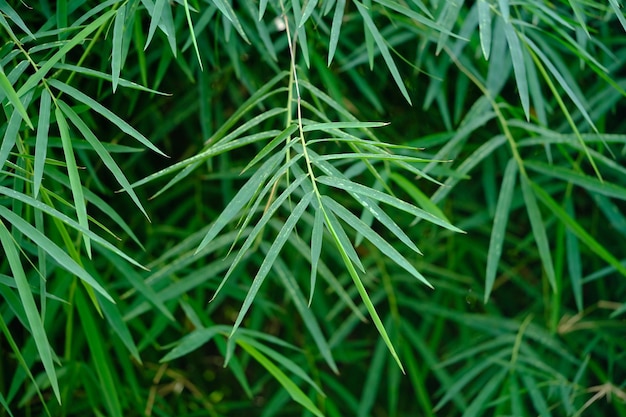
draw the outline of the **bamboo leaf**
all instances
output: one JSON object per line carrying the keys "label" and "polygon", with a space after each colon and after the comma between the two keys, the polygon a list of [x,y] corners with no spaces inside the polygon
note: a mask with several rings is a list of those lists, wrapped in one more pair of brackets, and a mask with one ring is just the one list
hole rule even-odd
{"label": "bamboo leaf", "polygon": [[315,214],[312,233],[311,236],[311,264],[310,287],[310,293],[308,305],[310,307],[316,285],[316,279],[322,245],[324,222],[323,214],[318,205],[315,210]]}
{"label": "bamboo leaf", "polygon": [[308,410],[316,416],[320,417],[324,417],[324,415],[297,385],[264,355],[251,345],[242,340],[237,340],[237,344],[243,348],[248,353],[272,375],[283,387],[288,392],[292,399],[302,405]]}
{"label": "bamboo leaf", "polygon": [[72,108],[62,101],[57,101],[59,107],[63,112],[72,122],[96,152],[99,156],[101,160],[113,175],[115,178],[146,218],[149,220],[149,217],[144,208],[125,175],[102,144],[81,118],[74,112]]}
{"label": "bamboo leaf", "polygon": [[623,275],[626,276],[626,267],[616,258],[574,219],[543,189],[539,186],[535,184],[531,184],[536,195],[557,218],[567,226],[570,231],[576,235],[581,242],[585,244],[588,248],[599,256]]}
{"label": "bamboo leaf", "polygon": [[17,286],[18,292],[27,317],[30,330],[46,373],[57,401],[61,404],[61,398],[56,371],[53,362],[53,353],[46,334],[41,317],[36,305],[26,276],[20,259],[16,244],[11,234],[2,221],[0,221],[0,243],[3,248],[8,262]]}
{"label": "bamboo leaf", "polygon": [[[89,225],[87,215],[86,205],[81,182],[76,163],[70,135],[69,128],[61,110],[57,106],[55,113],[62,141],[65,161],[73,197],[78,222],[84,229],[89,229]],[[89,258],[91,258],[91,243],[88,236],[83,236],[85,247]]]}
{"label": "bamboo leaf", "polygon": [[122,50],[126,16],[126,5],[122,5],[117,11],[114,21],[112,45],[112,58],[111,62],[112,68],[112,84],[113,92],[115,92],[119,82],[122,63]]}
{"label": "bamboo leaf", "polygon": [[492,17],[489,3],[485,0],[478,0],[477,5],[479,20],[479,32],[481,47],[485,60],[489,60],[490,53],[491,49],[492,37]]}
{"label": "bamboo leaf", "polygon": [[335,54],[339,39],[343,22],[344,13],[346,0],[337,0],[333,17],[329,42],[329,48],[327,65],[330,66],[331,63]]}
{"label": "bamboo leaf", "polygon": [[535,198],[535,191],[540,187],[533,187],[532,183],[525,175],[521,175],[521,186],[525,203],[539,255],[551,287],[553,291],[557,291],[555,273],[551,253],[544,223]]}
{"label": "bamboo leaf", "polygon": [[292,231],[295,226],[313,198],[313,192],[311,191],[304,196],[294,208],[281,229],[265,256],[263,262],[254,278],[238,314],[229,337],[232,337],[240,325],[251,305],[257,293],[269,272]]}
{"label": "bamboo leaf", "polygon": [[52,257],[60,266],[79,278],[97,291],[110,302],[114,303],[114,301],[108,293],[92,276],[57,245],[45,235],[20,217],[7,208],[0,206],[0,215],[16,228],[19,230]]}
{"label": "bamboo leaf", "polygon": [[391,73],[393,78],[402,94],[409,104],[412,104],[410,97],[403,80],[393,59],[390,53],[386,42],[378,30],[367,10],[361,3],[355,0],[354,3],[357,7],[369,32],[373,37],[387,65],[387,67]]}
{"label": "bamboo leaf", "polygon": [[48,89],[43,89],[41,95],[40,101],[39,118],[37,129],[35,152],[33,187],[33,194],[36,199],[40,189],[44,171],[45,161],[48,145],[48,136],[50,124],[51,97]]}
{"label": "bamboo leaf", "polygon": [[503,247],[508,220],[515,188],[515,184],[518,171],[517,166],[517,161],[511,158],[506,166],[498,199],[491,235],[487,259],[484,302],[487,303],[494,284]]}
{"label": "bamboo leaf", "polygon": [[422,218],[447,229],[455,232],[464,233],[462,230],[429,213],[395,197],[343,178],[336,178],[325,176],[316,177],[317,182],[358,194],[387,204],[420,218]]}
{"label": "bamboo leaf", "polygon": [[7,77],[2,66],[0,64],[0,88],[4,93],[17,112],[18,112],[22,119],[26,122],[30,129],[34,129],[33,125],[27,113],[26,109],[20,100],[18,94],[13,88],[11,83]]}
{"label": "bamboo leaf", "polygon": [[356,231],[363,236],[373,244],[384,254],[397,264],[430,288],[434,288],[432,286],[395,248],[367,225],[343,206],[326,196],[323,196],[323,201],[326,206],[347,223]]}
{"label": "bamboo leaf", "polygon": [[523,109],[527,120],[530,120],[530,110],[528,82],[526,72],[526,66],[524,57],[519,38],[518,37],[513,26],[510,22],[506,22],[504,26],[504,30],[511,55],[515,77],[518,89],[518,93],[520,97]]}
{"label": "bamboo leaf", "polygon": [[103,116],[125,133],[134,138],[148,148],[163,156],[167,156],[162,152],[140,133],[129,124],[118,116],[92,98],[83,93],[75,88],[68,85],[57,80],[52,79],[48,81],[51,86],[67,94],[77,100],[85,104],[90,108]]}

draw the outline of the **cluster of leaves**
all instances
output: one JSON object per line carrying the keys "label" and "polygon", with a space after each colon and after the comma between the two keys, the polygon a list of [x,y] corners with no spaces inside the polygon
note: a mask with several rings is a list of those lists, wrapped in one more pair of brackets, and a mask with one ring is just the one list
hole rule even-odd
{"label": "cluster of leaves", "polygon": [[366,415],[626,415],[624,351],[626,199],[625,138],[624,112],[626,44],[621,36],[626,20],[617,1],[521,1],[271,0],[232,2],[225,0],[70,0],[10,3],[0,0],[0,101],[3,106],[0,155],[0,330],[0,414],[85,415],[289,415],[303,412],[317,416]]}

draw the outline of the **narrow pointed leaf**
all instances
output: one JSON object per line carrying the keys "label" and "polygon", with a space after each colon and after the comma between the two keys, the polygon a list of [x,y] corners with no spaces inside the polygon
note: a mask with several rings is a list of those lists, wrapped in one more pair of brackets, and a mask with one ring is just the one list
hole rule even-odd
{"label": "narrow pointed leaf", "polygon": [[17,286],[18,292],[27,317],[30,330],[42,363],[57,401],[61,404],[61,398],[56,371],[53,362],[53,357],[52,350],[45,331],[42,320],[36,305],[26,276],[22,265],[16,245],[9,231],[1,220],[0,222],[0,242]]}
{"label": "narrow pointed leaf", "polygon": [[501,255],[503,248],[507,225],[516,183],[516,179],[518,171],[517,166],[517,161],[511,158],[506,166],[498,199],[491,235],[487,259],[484,302],[487,303],[495,280]]}
{"label": "narrow pointed leaf", "polygon": [[37,129],[36,143],[35,148],[34,175],[34,197],[37,198],[41,185],[43,175],[48,144],[48,136],[50,124],[51,97],[47,89],[43,89],[41,95],[40,101],[39,118]]}
{"label": "narrow pointed leaf", "polygon": [[535,193],[539,186],[533,189],[533,185],[529,179],[524,175],[520,176],[523,195],[531,225],[532,230],[540,257],[546,274],[551,287],[553,291],[557,291],[555,273],[550,249],[545,226],[535,197]]}

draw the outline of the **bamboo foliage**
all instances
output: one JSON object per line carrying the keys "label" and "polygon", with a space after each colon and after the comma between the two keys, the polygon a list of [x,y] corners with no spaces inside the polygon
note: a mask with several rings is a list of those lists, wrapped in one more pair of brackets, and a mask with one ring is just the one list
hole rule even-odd
{"label": "bamboo foliage", "polygon": [[0,136],[0,330],[0,415],[185,415],[405,415],[626,415],[622,364],[626,230],[623,113],[624,15],[618,2],[543,1],[257,0],[144,0],[0,2]]}

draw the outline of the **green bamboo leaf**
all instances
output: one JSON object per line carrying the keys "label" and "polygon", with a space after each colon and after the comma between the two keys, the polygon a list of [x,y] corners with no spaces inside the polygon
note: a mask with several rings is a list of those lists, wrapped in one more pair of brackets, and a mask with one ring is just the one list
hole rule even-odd
{"label": "green bamboo leaf", "polygon": [[324,184],[350,192],[362,195],[368,198],[382,202],[420,218],[422,218],[447,229],[455,232],[464,233],[462,230],[431,214],[417,207],[388,194],[370,188],[343,178],[335,178],[327,176],[321,176],[316,178],[317,182]]}
{"label": "green bamboo leaf", "polygon": [[617,259],[601,244],[592,236],[556,202],[546,191],[536,184],[531,183],[536,195],[549,210],[577,236],[579,240],[583,243],[592,251],[626,277],[626,267]]}
{"label": "green bamboo leaf", "polygon": [[351,121],[349,122],[333,122],[317,123],[305,124],[303,127],[303,132],[308,132],[315,131],[336,129],[363,128],[372,128],[388,126],[391,123],[385,122],[371,122]]}
{"label": "green bamboo leaf", "polygon": [[85,296],[82,291],[77,291],[74,298],[77,311],[79,317],[83,328],[83,334],[87,341],[91,355],[93,366],[94,366],[100,382],[100,392],[107,408],[109,416],[118,417],[123,417],[122,408],[119,399],[118,389],[120,386],[115,381],[113,377],[117,372],[112,365],[109,356],[103,347],[107,345],[93,316]]}
{"label": "green bamboo leaf", "polygon": [[0,215],[21,232],[52,257],[60,266],[79,278],[102,295],[105,298],[114,304],[114,301],[105,289],[83,268],[49,238],[30,224],[7,208],[0,206]]}
{"label": "green bamboo leaf", "polygon": [[395,361],[404,374],[404,369],[393,345],[378,314],[367,291],[362,282],[347,251],[348,248],[353,249],[351,245],[347,246],[340,240],[336,230],[339,226],[336,221],[331,223],[329,213],[323,206],[319,209],[324,210],[325,222],[344,263],[363,302],[374,324],[385,343]]}
{"label": "green bamboo leaf", "polygon": [[234,10],[229,1],[221,0],[213,0],[213,2],[220,11],[233,25],[239,34],[246,43],[250,44],[250,41],[246,35],[244,30],[237,16],[237,14]]}
{"label": "green bamboo leaf", "polygon": [[520,179],[523,196],[530,221],[532,230],[540,257],[550,285],[553,291],[557,291],[555,273],[551,253],[544,223],[538,206],[535,197],[536,190],[540,187],[535,187],[527,176],[521,175]]}
{"label": "green bamboo leaf", "polygon": [[259,21],[262,20],[263,17],[266,9],[267,8],[268,0],[260,0],[259,7]]}
{"label": "green bamboo leaf", "polygon": [[487,303],[494,284],[503,247],[507,225],[516,183],[516,179],[518,171],[516,159],[511,158],[507,164],[504,174],[496,208],[488,252],[485,282],[485,288],[484,303]]}
{"label": "green bamboo leaf", "polygon": [[499,5],[502,16],[505,22],[509,22],[510,20],[510,9],[509,0],[498,0]]}
{"label": "green bamboo leaf", "polygon": [[378,30],[367,10],[361,3],[355,0],[354,3],[362,17],[365,25],[368,29],[368,33],[372,35],[384,59],[391,74],[402,94],[409,104],[412,104],[410,97],[396,65],[390,53],[386,42]]}
{"label": "green bamboo leaf", "polygon": [[[155,33],[157,28],[161,22],[161,17],[165,8],[170,6],[168,0],[156,0],[153,9],[150,11],[151,19],[147,37],[144,49],[145,50],[147,49]],[[165,34],[169,35],[166,31]]]}
{"label": "green bamboo leaf", "polygon": [[[376,344],[371,361],[367,366],[368,370],[364,383],[358,410],[357,417],[367,417],[371,415],[371,412],[378,396],[378,390],[383,379],[381,375],[385,374],[385,359],[387,358],[384,341],[381,338]],[[391,314],[387,318],[387,325],[391,324]],[[386,385],[389,383],[388,378],[384,384]]]}
{"label": "green bamboo leaf", "polygon": [[72,108],[62,101],[57,100],[57,104],[63,112],[72,122],[96,152],[99,156],[101,160],[113,175],[126,193],[130,196],[132,200],[142,213],[149,220],[148,215],[125,175],[102,144],[95,135],[78,115],[74,112]]}
{"label": "green bamboo leaf", "polygon": [[298,28],[302,28],[305,24],[308,19],[309,19],[318,3],[318,0],[306,0],[307,2],[301,17],[300,16],[299,21]]}
{"label": "green bamboo leaf", "polygon": [[444,212],[426,195],[410,180],[405,176],[393,171],[389,178],[399,185],[411,198],[416,201],[419,206],[426,211],[443,220],[450,223]]}
{"label": "green bamboo leaf", "polygon": [[[30,369],[30,365],[25,360],[20,348],[17,345],[1,314],[0,317],[0,328],[5,337],[6,342],[7,342],[14,354],[17,362],[23,371],[33,383],[33,386],[40,400],[46,415],[50,417],[52,416],[47,406],[39,384],[33,375]],[[9,401],[12,393],[9,391]],[[7,409],[10,416],[11,412]],[[15,281],[12,277],[11,281]]]}
{"label": "green bamboo leaf", "polygon": [[613,9],[618,19],[625,31],[626,31],[626,18],[623,13],[621,9],[620,5],[617,0],[609,0],[609,3]]}
{"label": "green bamboo leaf", "polygon": [[14,89],[10,81],[7,77],[2,66],[0,64],[0,88],[4,93],[17,112],[18,112],[22,119],[26,122],[30,129],[34,129],[33,125],[27,113],[26,109],[20,100],[18,94]]}
{"label": "green bamboo leaf", "polygon": [[[255,165],[263,159],[279,145],[290,141],[287,141],[287,138],[291,138],[291,136],[298,128],[297,124],[293,124],[286,128],[278,135],[273,139],[257,153],[254,157],[246,166],[241,172],[242,174]],[[288,143],[285,147],[289,148],[290,144]]]}
{"label": "green bamboo leaf", "polygon": [[535,380],[531,374],[521,374],[520,377],[529,394],[535,410],[540,417],[551,417],[552,414],[548,405],[548,398],[544,397]]}
{"label": "green bamboo leaf", "polygon": [[[189,5],[188,0],[184,0],[184,6],[185,14],[190,33],[191,39],[193,44],[200,70],[203,70],[203,66],[202,59],[200,54],[194,29],[194,26],[191,18]],[[215,4],[219,3],[223,0],[214,0]]]}
{"label": "green bamboo leaf", "polygon": [[97,296],[99,305],[111,328],[120,339],[133,358],[141,365],[142,363],[137,347],[133,339],[130,331],[127,325],[124,321],[120,313],[120,310],[113,304],[105,300],[98,294]]}
{"label": "green bamboo leaf", "polygon": [[168,362],[185,355],[199,348],[207,343],[217,335],[220,334],[226,334],[228,330],[227,326],[218,325],[207,328],[198,329],[183,337],[175,347],[162,358],[159,362],[162,363]]}
{"label": "green bamboo leaf", "polygon": [[122,47],[123,45],[126,15],[126,5],[122,5],[117,11],[114,21],[112,45],[112,57],[111,61],[112,71],[112,86],[113,92],[115,92],[119,82],[122,63]]}
{"label": "green bamboo leaf", "polygon": [[322,396],[324,396],[322,391],[309,375],[307,375],[305,371],[292,360],[268,346],[263,344],[252,338],[240,334],[236,339],[243,341],[251,346],[252,346],[265,355],[270,359],[279,364],[287,370],[311,386],[316,392]]}
{"label": "green bamboo leaf", "polygon": [[23,202],[36,209],[40,210],[56,219],[57,219],[75,229],[101,245],[110,251],[125,259],[132,264],[140,268],[147,269],[115,246],[111,244],[98,235],[94,233],[90,230],[82,226],[74,220],[57,210],[27,195],[0,185],[0,194],[4,195],[11,199],[17,200]]}
{"label": "green bamboo leaf", "polygon": [[529,169],[546,175],[550,177],[562,179],[562,180],[579,186],[592,193],[596,193],[610,197],[616,198],[622,200],[626,200],[626,188],[621,187],[613,183],[602,181],[594,177],[591,177],[578,172],[573,171],[563,167],[532,161],[528,161],[524,163]]}
{"label": "green bamboo leaf", "polygon": [[55,396],[60,405],[61,398],[56,371],[53,362],[53,355],[40,314],[35,303],[29,284],[22,265],[16,244],[11,234],[2,221],[0,221],[0,244],[4,249],[4,253],[8,262],[17,286],[19,295],[27,317],[31,333],[41,360]]}
{"label": "green bamboo leaf", "polygon": [[[274,268],[291,298],[303,321],[310,333],[323,358],[336,375],[340,373],[339,372],[328,343],[323,333],[315,316],[310,308],[310,300],[308,306],[304,297],[292,272],[279,257],[274,261]],[[264,252],[268,252],[267,246],[270,245],[265,244]],[[319,389],[316,385],[315,387],[319,392]]]}
{"label": "green bamboo leaf", "polygon": [[477,5],[479,20],[479,32],[481,47],[485,60],[488,60],[490,55],[492,39],[492,18],[490,6],[487,0],[478,0]]}
{"label": "green bamboo leaf", "polygon": [[0,146],[0,170],[6,164],[10,154],[14,147],[16,142],[19,129],[21,125],[22,118],[17,109],[13,109],[12,113],[3,136],[2,143]]}
{"label": "green bamboo leaf", "polygon": [[272,268],[273,264],[300,218],[313,198],[313,192],[311,191],[305,195],[293,209],[265,256],[264,260],[255,276],[237,316],[229,337],[232,337],[242,322],[265,278]]}
{"label": "green bamboo leaf", "polygon": [[[81,182],[76,163],[70,135],[69,128],[61,110],[57,106],[55,113],[60,134],[62,140],[66,166],[70,183],[78,222],[84,229],[89,229],[86,205]],[[90,259],[91,257],[91,243],[88,236],[83,236],[85,247]]]}
{"label": "green bamboo leaf", "polygon": [[329,42],[329,49],[327,65],[330,66],[331,63],[335,54],[342,26],[346,0],[337,0],[333,17]]}
{"label": "green bamboo leaf", "polygon": [[[82,42],[92,33],[99,28],[116,13],[116,10],[109,10],[91,23],[78,33],[70,40],[57,52],[47,60],[45,62],[22,86],[17,92],[17,95],[21,97],[25,93],[35,87],[60,60],[64,58],[69,51]],[[61,84],[58,80],[57,83]]]}
{"label": "green bamboo leaf", "polygon": [[324,222],[323,214],[318,205],[316,206],[313,227],[311,237],[311,264],[310,287],[310,294],[308,304],[310,308],[316,284],[316,280],[322,246]]}
{"label": "green bamboo leaf", "polygon": [[439,16],[437,23],[446,30],[439,33],[439,38],[437,44],[436,53],[438,56],[448,40],[449,34],[457,20],[460,11],[464,3],[464,0],[451,0],[443,3],[443,9]]}
{"label": "green bamboo leaf", "polygon": [[324,415],[297,385],[264,355],[251,345],[242,340],[237,340],[237,344],[240,346],[268,371],[283,387],[288,392],[292,399],[300,404],[316,416],[320,417],[324,417]]}
{"label": "green bamboo leaf", "polygon": [[[29,29],[23,20],[17,12],[4,0],[0,0],[0,11],[4,14],[10,19],[21,29],[31,37],[34,39],[36,38],[35,36]],[[9,25],[3,25],[11,35],[15,38],[15,36],[12,31]]]}
{"label": "green bamboo leaf", "polygon": [[509,48],[519,94],[524,112],[527,120],[530,120],[530,108],[528,86],[528,82],[526,72],[526,66],[524,57],[519,38],[516,33],[512,24],[507,21],[504,26],[504,30]]}
{"label": "green bamboo leaf", "polygon": [[261,166],[239,191],[226,207],[220,214],[196,249],[196,254],[200,251],[213,240],[230,221],[238,215],[243,207],[248,204],[261,186],[274,171],[280,161],[283,157],[283,155],[276,153]]}
{"label": "green bamboo leaf", "polygon": [[[565,233],[566,252],[568,271],[576,305],[579,312],[583,312],[583,294],[582,271],[582,264],[580,251],[577,237],[569,228]],[[564,204],[566,213],[575,221],[575,212],[572,198],[565,198]]]}
{"label": "green bamboo leaf", "polygon": [[370,227],[344,207],[327,196],[323,196],[322,200],[325,206],[332,210],[336,215],[342,219],[357,232],[362,235],[375,246],[384,254],[397,264],[430,288],[434,287],[407,261],[405,257],[400,254],[397,250]]}
{"label": "green bamboo leaf", "polygon": [[77,100],[85,104],[108,120],[125,133],[134,138],[148,148],[163,156],[167,156],[162,152],[140,133],[126,122],[95,100],[71,86],[54,79],[48,80],[49,85],[67,94]]}
{"label": "green bamboo leaf", "polygon": [[487,383],[482,386],[478,394],[463,413],[463,417],[477,417],[485,414],[485,412],[490,403],[490,399],[497,391],[501,389],[504,380],[509,373],[509,369],[503,366],[495,375],[491,375]]}
{"label": "green bamboo leaf", "polygon": [[39,118],[37,129],[35,152],[33,187],[33,194],[36,199],[40,189],[44,171],[45,161],[48,145],[48,135],[50,124],[51,97],[47,89],[43,89],[41,95],[40,101]]}

